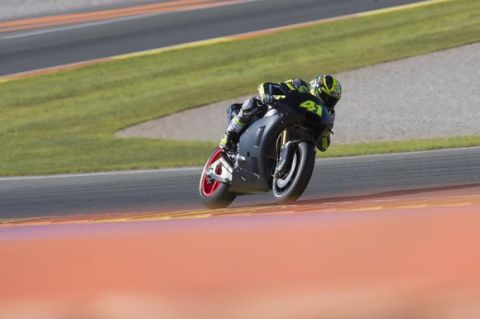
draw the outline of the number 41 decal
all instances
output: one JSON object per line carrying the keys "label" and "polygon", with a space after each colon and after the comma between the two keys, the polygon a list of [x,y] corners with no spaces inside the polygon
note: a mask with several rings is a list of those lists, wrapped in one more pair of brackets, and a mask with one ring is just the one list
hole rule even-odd
{"label": "number 41 decal", "polygon": [[315,101],[308,100],[300,104],[300,107],[304,108],[311,112],[315,113],[319,116],[323,116],[322,115],[323,108],[319,105],[314,102]]}

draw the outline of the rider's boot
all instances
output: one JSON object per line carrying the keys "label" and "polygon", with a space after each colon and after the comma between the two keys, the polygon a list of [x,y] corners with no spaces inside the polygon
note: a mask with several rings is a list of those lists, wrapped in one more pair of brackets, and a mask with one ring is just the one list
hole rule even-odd
{"label": "rider's boot", "polygon": [[234,132],[232,132],[226,131],[220,141],[219,146],[221,148],[226,152],[231,152],[233,149],[233,144],[234,146],[237,142],[238,144],[238,135]]}
{"label": "rider's boot", "polygon": [[241,122],[237,116],[236,116],[234,117],[233,117],[228,126],[226,131],[221,140],[219,144],[219,147],[228,152],[233,150],[233,146],[238,143],[238,140],[243,130],[244,130],[245,124]]}

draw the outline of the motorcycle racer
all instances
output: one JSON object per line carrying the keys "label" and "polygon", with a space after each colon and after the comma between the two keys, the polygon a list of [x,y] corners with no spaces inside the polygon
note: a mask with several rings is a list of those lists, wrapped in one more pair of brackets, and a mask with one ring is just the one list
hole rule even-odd
{"label": "motorcycle racer", "polygon": [[331,141],[330,136],[333,126],[333,122],[335,118],[335,106],[341,97],[342,89],[339,81],[333,76],[320,74],[308,83],[301,79],[292,79],[279,83],[267,82],[261,83],[258,87],[258,96],[247,99],[243,104],[233,104],[229,106],[228,111],[229,124],[219,144],[220,148],[227,152],[231,151],[233,146],[237,143],[240,136],[251,123],[257,119],[262,117],[268,111],[268,106],[273,104],[277,101],[284,99],[287,92],[295,90],[301,93],[307,93],[316,96],[322,102],[329,112],[332,120],[332,126],[327,130],[322,133],[316,143],[316,146],[323,152],[327,150]]}

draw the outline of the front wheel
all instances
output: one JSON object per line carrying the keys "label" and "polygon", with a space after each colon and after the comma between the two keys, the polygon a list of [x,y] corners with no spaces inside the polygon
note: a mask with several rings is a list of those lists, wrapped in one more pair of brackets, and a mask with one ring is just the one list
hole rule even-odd
{"label": "front wheel", "polygon": [[315,148],[312,143],[304,142],[299,142],[293,155],[293,159],[287,172],[280,177],[274,177],[272,185],[272,190],[276,201],[281,204],[288,204],[292,203],[298,199],[304,191],[311,177],[315,163]]}
{"label": "front wheel", "polygon": [[228,207],[235,198],[236,194],[228,191],[229,185],[213,179],[207,175],[208,170],[213,170],[218,175],[222,175],[222,170],[225,169],[220,162],[223,150],[218,147],[209,158],[202,172],[199,185],[199,193],[203,203],[207,207],[212,209]]}

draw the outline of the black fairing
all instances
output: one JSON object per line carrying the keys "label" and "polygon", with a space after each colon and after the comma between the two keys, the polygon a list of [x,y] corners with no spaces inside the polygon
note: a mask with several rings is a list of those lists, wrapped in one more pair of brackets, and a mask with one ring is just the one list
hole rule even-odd
{"label": "black fairing", "polygon": [[[313,142],[323,131],[331,127],[332,122],[328,111],[317,98],[309,94],[293,91],[288,93],[285,100],[279,103],[263,117],[258,120],[253,122],[241,136],[239,141],[238,158],[233,173],[233,180],[229,189],[231,192],[246,193],[265,192],[271,190],[272,179],[272,175],[276,162],[276,142],[281,132],[287,127],[291,127],[294,139],[298,141],[309,141]],[[299,106],[306,101],[313,101],[318,107],[322,107],[322,111],[313,112]]]}

